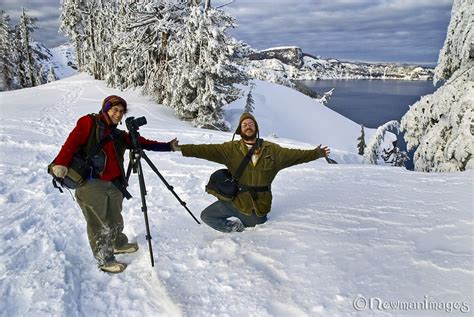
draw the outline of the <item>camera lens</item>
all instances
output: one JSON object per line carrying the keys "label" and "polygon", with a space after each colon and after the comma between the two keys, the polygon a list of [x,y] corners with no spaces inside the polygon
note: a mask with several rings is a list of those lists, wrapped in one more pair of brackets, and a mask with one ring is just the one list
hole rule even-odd
{"label": "camera lens", "polygon": [[143,116],[144,117],[140,117],[136,119],[135,120],[135,126],[137,127],[142,126],[148,123],[147,122],[147,121],[145,117]]}

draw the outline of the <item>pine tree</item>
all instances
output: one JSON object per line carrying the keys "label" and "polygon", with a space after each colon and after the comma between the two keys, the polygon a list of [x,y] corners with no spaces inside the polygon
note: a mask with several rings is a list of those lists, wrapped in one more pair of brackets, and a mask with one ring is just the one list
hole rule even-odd
{"label": "pine tree", "polygon": [[255,83],[252,82],[250,85],[249,91],[247,95],[246,104],[244,110],[244,112],[253,113],[254,109],[255,109],[254,106],[255,103],[252,95],[252,91],[255,87]]}
{"label": "pine tree", "polygon": [[321,102],[325,105],[327,105],[327,104],[331,98],[333,93],[335,89],[336,88],[332,88],[332,89],[324,93],[322,97],[318,99]]}
{"label": "pine tree", "polygon": [[31,33],[33,33],[36,28],[36,18],[29,17],[26,13],[26,10],[23,8],[16,34],[20,44],[17,46],[20,62],[20,79],[22,87],[32,87],[41,84],[40,75],[40,69],[33,57],[33,49],[31,43]]}
{"label": "pine tree", "polygon": [[190,13],[185,1],[162,1],[158,3],[151,0],[143,0],[124,8],[124,16],[126,16],[126,33],[119,47],[120,64],[124,66],[122,73],[128,74],[125,85],[136,86],[143,85],[144,92],[151,95],[160,103],[171,104],[171,95],[175,89],[171,86],[171,78],[169,46],[177,41],[176,34],[183,25],[185,16]]}
{"label": "pine tree", "polygon": [[397,140],[394,140],[390,149],[383,149],[381,157],[386,162],[384,163],[391,164],[392,166],[401,167],[405,167],[405,163],[408,159],[408,155],[405,151],[401,151],[399,147],[397,145]]}
{"label": "pine tree", "polygon": [[[97,33],[99,33],[99,22],[102,17],[101,14],[101,6],[102,2],[99,0],[87,0],[82,11],[82,18],[84,29],[83,53],[85,70],[96,79],[103,79],[103,75],[101,71],[100,57],[98,47],[98,38]],[[106,43],[109,45],[112,43]]]}
{"label": "pine tree", "polygon": [[170,48],[172,77],[171,83],[174,90],[170,104],[181,118],[192,119],[195,126],[206,128],[225,130],[229,128],[223,117],[222,106],[240,97],[240,90],[231,86],[235,83],[244,83],[247,79],[243,72],[231,61],[237,42],[226,34],[227,29],[234,26],[234,19],[222,11],[211,8],[204,10],[198,6],[194,6],[185,21],[185,25],[178,34],[178,40]]}
{"label": "pine tree", "polygon": [[474,21],[473,17],[474,5],[472,1],[454,0],[450,22],[446,39],[440,54],[434,80],[444,79],[447,81],[431,95],[424,96],[419,101],[412,105],[401,121],[401,128],[405,131],[404,135],[408,149],[416,148],[414,155],[414,161],[415,169],[419,171],[436,172],[442,172],[461,171],[474,168],[474,163],[472,159],[474,136],[471,129],[474,121],[474,112],[472,104],[472,91],[474,91],[474,58],[471,54],[471,43],[474,43]]}
{"label": "pine tree", "polygon": [[15,46],[14,41],[13,31],[10,25],[10,17],[2,10],[0,13],[0,82],[0,91],[10,90],[18,88],[16,81],[17,76],[18,78],[18,68],[15,62],[17,59],[17,55]]}
{"label": "pine tree", "polygon": [[54,70],[53,66],[51,65],[48,72],[47,78],[47,82],[49,83],[57,80],[57,77]]}
{"label": "pine tree", "polygon": [[473,58],[470,54],[474,40],[474,1],[454,0],[452,9],[450,22],[448,28],[445,42],[440,52],[438,60],[438,64],[435,70],[434,83],[440,80],[448,80],[458,70],[473,63]]}
{"label": "pine tree", "polygon": [[79,60],[80,70],[89,73],[98,79],[105,79],[109,85],[122,89],[141,86],[145,94],[150,94],[159,102],[174,108],[179,117],[192,120],[196,126],[226,130],[228,127],[222,116],[222,107],[240,96],[240,90],[233,87],[233,83],[245,83],[247,78],[237,66],[234,59],[240,44],[225,33],[227,29],[234,26],[234,20],[222,11],[211,8],[209,0],[202,6],[200,0],[166,0],[108,1],[94,0],[84,1],[64,0],[62,5],[61,28],[76,45],[76,52]]}
{"label": "pine tree", "polygon": [[83,63],[83,54],[82,45],[84,37],[84,32],[83,34],[84,27],[82,18],[81,7],[81,2],[74,0],[63,0],[62,3],[60,19],[61,23],[60,26],[60,30],[67,35],[74,47],[76,54],[77,65],[79,70],[82,71],[84,66]]}
{"label": "pine tree", "polygon": [[397,120],[393,120],[388,122],[381,126],[379,126],[374,135],[369,142],[364,152],[364,162],[368,164],[373,164],[377,165],[377,162],[381,154],[381,146],[385,132],[389,129],[392,128],[399,130],[399,124]]}
{"label": "pine tree", "polygon": [[360,155],[364,155],[365,148],[367,147],[365,141],[365,136],[364,127],[365,126],[361,125],[361,136],[356,139],[360,142],[357,145],[358,150],[358,154]]}

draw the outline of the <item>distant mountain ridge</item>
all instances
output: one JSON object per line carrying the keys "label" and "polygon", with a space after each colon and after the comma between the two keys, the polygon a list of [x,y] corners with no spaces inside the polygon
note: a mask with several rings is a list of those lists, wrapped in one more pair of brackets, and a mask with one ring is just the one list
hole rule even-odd
{"label": "distant mountain ridge", "polygon": [[249,73],[259,79],[279,82],[289,80],[310,80],[333,79],[385,79],[408,80],[433,80],[434,69],[417,65],[411,65],[388,63],[378,63],[346,62],[335,59],[325,59],[313,56],[302,51],[302,49],[296,46],[289,46],[287,47],[277,47],[251,53],[247,56],[249,61],[246,65]]}

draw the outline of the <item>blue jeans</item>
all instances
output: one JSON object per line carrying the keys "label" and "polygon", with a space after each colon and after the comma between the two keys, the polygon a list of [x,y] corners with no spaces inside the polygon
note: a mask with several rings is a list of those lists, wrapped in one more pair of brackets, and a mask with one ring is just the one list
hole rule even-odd
{"label": "blue jeans", "polygon": [[232,222],[227,221],[227,218],[234,217],[238,218],[242,223],[245,227],[253,227],[259,224],[261,224],[267,221],[267,217],[258,217],[254,212],[252,215],[248,216],[242,213],[229,202],[219,200],[214,203],[210,205],[202,211],[201,216],[202,221],[214,229],[223,232],[231,232],[232,226]]}

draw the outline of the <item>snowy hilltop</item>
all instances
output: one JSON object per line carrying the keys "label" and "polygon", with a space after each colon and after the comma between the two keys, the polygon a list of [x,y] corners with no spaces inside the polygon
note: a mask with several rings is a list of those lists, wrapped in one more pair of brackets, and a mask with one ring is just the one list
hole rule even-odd
{"label": "snowy hilltop", "polygon": [[310,80],[333,79],[386,79],[409,80],[431,80],[433,77],[433,69],[416,65],[405,65],[385,63],[377,63],[343,62],[333,58],[327,59],[312,56],[303,52],[301,48],[294,46],[290,47],[281,47],[271,48],[261,51],[249,52],[247,56],[249,60],[247,64],[248,73],[255,78],[276,82],[283,82],[286,80]]}
{"label": "snowy hilltop", "polygon": [[[232,138],[232,133],[196,128],[176,118],[171,109],[160,105],[132,90],[123,92],[113,89],[83,73],[41,86],[0,93],[1,146],[0,169],[3,177],[0,181],[0,244],[0,316],[348,316],[382,315],[387,316],[439,315],[464,316],[473,309],[472,279],[474,250],[472,244],[472,171],[445,174],[412,172],[399,168],[357,164],[331,165],[319,160],[285,169],[277,177],[272,186],[274,204],[267,223],[240,233],[224,234],[195,223],[155,174],[145,165],[148,211],[156,267],[151,268],[139,195],[138,177],[132,174],[129,190],[135,198],[124,202],[125,233],[140,244],[140,250],[132,255],[121,255],[120,259],[129,265],[124,273],[112,275],[101,272],[91,258],[83,215],[69,193],[60,194],[52,185],[45,168],[55,156],[79,117],[99,110],[102,98],[111,94],[122,95],[129,103],[129,116],[146,116],[149,123],[139,129],[142,136],[165,141],[178,137],[181,144],[225,142]],[[312,99],[281,86],[255,81],[255,112],[264,138],[286,147],[311,148],[321,143],[329,145],[337,161],[355,163],[356,154],[350,152],[359,133],[358,126]],[[203,190],[210,174],[222,166],[207,161],[184,157],[175,152],[149,152],[149,157],[191,210],[197,214],[215,199]],[[246,102],[238,100],[224,109],[226,120],[235,128],[235,118]]]}

